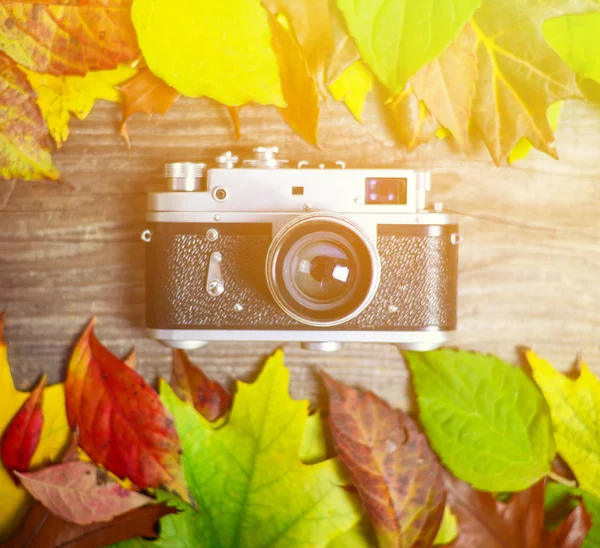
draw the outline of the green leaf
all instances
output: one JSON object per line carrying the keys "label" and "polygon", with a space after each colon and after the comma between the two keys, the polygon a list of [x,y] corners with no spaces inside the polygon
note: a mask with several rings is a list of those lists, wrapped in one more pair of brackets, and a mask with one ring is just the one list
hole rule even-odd
{"label": "green leaf", "polygon": [[429,352],[405,352],[411,372],[419,405],[420,419],[432,446],[446,466],[458,477],[470,483],[478,489],[496,492],[522,490],[536,482],[550,470],[550,464],[555,452],[549,409],[538,389],[520,368],[513,367],[494,357],[462,351],[440,350]]}
{"label": "green leaf", "polygon": [[458,525],[456,516],[452,512],[450,506],[446,505],[444,509],[444,515],[441,524],[434,541],[434,546],[448,544],[454,541],[458,535]]}
{"label": "green leaf", "polygon": [[387,87],[391,95],[399,93],[410,78],[428,62],[438,57],[457,35],[479,5],[482,0],[338,0],[338,4],[346,20],[350,33],[355,39],[362,56],[382,83]]}
{"label": "green leaf", "polygon": [[337,461],[330,459],[311,465],[304,464],[299,457],[307,424],[308,406],[306,401],[293,401],[288,394],[289,372],[282,363],[282,352],[278,352],[269,359],[257,380],[250,385],[240,381],[228,422],[218,429],[208,423],[188,404],[178,399],[164,381],[160,386],[162,400],[174,416],[183,447],[183,461],[188,486],[197,506],[196,518],[199,525],[193,529],[194,538],[181,538],[179,546],[244,546],[251,547],[272,546],[323,546],[354,526],[363,517],[357,496],[344,489],[347,481]]}
{"label": "green leaf", "polygon": [[326,423],[323,419],[320,410],[307,417],[306,425],[299,453],[299,456],[302,462],[310,464],[322,461],[328,457],[329,449],[327,445],[328,436]]}
{"label": "green leaf", "polygon": [[588,78],[600,83],[600,57],[598,53],[600,48],[599,40],[600,32],[600,13],[594,12],[582,14],[569,15],[548,20],[544,22],[542,29],[545,38],[550,45],[580,78]]}

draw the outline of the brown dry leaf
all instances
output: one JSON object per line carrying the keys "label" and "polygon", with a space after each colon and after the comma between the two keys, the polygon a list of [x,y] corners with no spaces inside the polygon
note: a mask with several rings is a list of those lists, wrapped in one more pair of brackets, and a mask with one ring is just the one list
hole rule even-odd
{"label": "brown dry leaf", "polygon": [[428,110],[424,103],[418,99],[411,87],[408,83],[406,88],[398,95],[385,107],[388,111],[393,131],[396,137],[411,151],[421,144],[428,142],[434,139],[437,131],[441,127]]}
{"label": "brown dry leaf", "polygon": [[324,374],[325,385],[329,395],[330,425],[335,447],[340,458],[349,470],[353,482],[374,527],[381,546],[411,547],[432,545],[443,517],[446,498],[442,468],[428,444],[426,437],[419,432],[412,420],[401,411],[392,409],[388,404],[371,392],[360,392]]}
{"label": "brown dry leaf", "polygon": [[477,39],[471,27],[467,24],[459,36],[444,52],[439,58],[426,65],[410,80],[415,94],[423,103],[439,123],[450,131],[461,146],[468,145],[469,135],[469,122],[474,94],[477,75],[477,57],[476,53]]}
{"label": "brown dry leaf", "polygon": [[292,35],[277,18],[270,16],[273,46],[279,65],[282,90],[288,107],[278,109],[282,117],[298,135],[311,144],[317,145],[318,138],[317,134],[320,110],[319,105],[319,96],[314,79],[311,75],[309,68],[300,48]]}
{"label": "brown dry leaf", "polygon": [[32,70],[59,75],[84,75],[91,70],[115,69],[119,63],[129,63],[137,59],[140,55],[130,13],[131,0],[101,0],[82,2],[75,5],[73,1],[56,0],[37,3],[7,2],[0,4],[0,49],[18,63]]}
{"label": "brown dry leaf", "polygon": [[184,350],[173,350],[172,380],[171,385],[179,398],[192,404],[199,413],[211,422],[216,420],[228,412],[231,405],[231,394],[218,383],[210,379],[199,367],[192,363]]}
{"label": "brown dry leaf", "polygon": [[445,481],[448,492],[448,502],[458,521],[458,539],[452,544],[452,548],[472,548],[478,546],[490,548],[577,548],[581,546],[591,526],[591,519],[582,501],[557,528],[550,532],[544,530],[544,502],[545,484],[543,480],[523,491],[513,494],[507,503],[500,502],[491,494],[474,490],[469,484],[457,479],[447,472]]}
{"label": "brown dry leaf", "polygon": [[83,526],[70,523],[65,521],[53,514],[39,502],[35,502],[16,532],[3,546],[3,548],[65,548],[98,548],[111,545],[124,540],[141,536],[149,538],[156,538],[155,526],[160,518],[169,514],[176,514],[177,510],[163,503],[154,504],[139,508],[118,516],[109,522],[99,523]]}

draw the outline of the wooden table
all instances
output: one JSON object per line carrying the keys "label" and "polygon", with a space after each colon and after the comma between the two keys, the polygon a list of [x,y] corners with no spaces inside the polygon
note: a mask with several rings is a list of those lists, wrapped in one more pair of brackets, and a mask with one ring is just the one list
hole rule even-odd
{"label": "wooden table", "polygon": [[[181,99],[166,116],[149,121],[137,114],[130,123],[131,151],[118,136],[119,106],[100,101],[85,122],[72,121],[70,138],[54,159],[68,185],[16,183],[13,194],[0,213],[0,307],[8,310],[5,337],[17,386],[27,388],[42,370],[48,372],[50,383],[62,379],[74,341],[92,314],[98,317],[97,334],[113,352],[123,355],[136,345],[139,369],[149,381],[158,375],[169,376],[170,350],[144,336],[144,244],[140,241],[147,192],[163,188],[162,170],[164,162],[207,159],[229,148],[245,156],[257,144],[278,144],[285,158],[317,162],[346,159],[349,166],[429,168],[433,173],[433,200],[442,201],[448,210],[459,214],[464,242],[460,247],[459,329],[456,346],[495,354],[517,364],[519,344],[531,346],[561,369],[569,368],[580,351],[593,370],[600,372],[600,107],[576,102],[565,105],[557,134],[558,162],[535,152],[515,167],[495,168],[485,150],[475,150],[469,158],[454,150],[449,143],[438,141],[409,153],[397,146],[375,103],[367,105],[364,126],[354,121],[341,104],[331,103],[323,108],[320,135],[323,151],[311,147],[294,135],[271,107],[246,107],[241,111],[242,139],[236,143],[226,109],[207,100]],[[286,360],[292,371],[292,395],[318,400],[322,393],[316,373],[321,367],[346,382],[372,389],[396,405],[411,405],[406,369],[399,351],[392,345],[349,344],[339,353],[327,354],[304,351],[296,344],[285,344]],[[276,347],[276,343],[213,343],[190,354],[216,380],[228,383],[234,378],[251,379],[263,359]],[[0,195],[7,193],[12,183],[1,182]]]}

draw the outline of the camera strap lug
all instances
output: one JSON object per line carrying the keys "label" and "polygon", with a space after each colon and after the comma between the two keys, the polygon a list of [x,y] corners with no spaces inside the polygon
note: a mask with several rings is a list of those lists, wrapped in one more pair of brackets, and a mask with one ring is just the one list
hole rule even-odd
{"label": "camera strap lug", "polygon": [[213,252],[210,257],[208,271],[206,286],[206,290],[209,295],[216,297],[221,295],[225,291],[225,287],[221,272],[220,264],[222,260],[222,255],[218,252]]}

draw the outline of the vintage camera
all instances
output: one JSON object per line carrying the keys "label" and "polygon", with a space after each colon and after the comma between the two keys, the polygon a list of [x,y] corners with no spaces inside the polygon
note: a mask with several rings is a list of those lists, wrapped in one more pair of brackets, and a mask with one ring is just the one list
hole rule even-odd
{"label": "vintage camera", "polygon": [[170,191],[149,194],[147,218],[148,227],[141,236],[147,244],[146,283],[146,324],[149,335],[175,348],[195,348],[209,341],[298,341],[310,349],[335,350],[345,341],[388,342],[414,349],[432,349],[444,343],[456,326],[457,270],[459,236],[456,221],[442,212],[441,203],[428,210],[425,199],[431,183],[429,173],[400,169],[346,169],[342,161],[328,169],[322,164],[312,169],[304,160],[295,168],[286,168],[287,161],[277,158],[277,147],[258,147],[253,158],[245,160],[242,168],[235,168],[238,158],[229,152],[217,158],[217,167],[206,171],[206,164],[180,163],[165,166]]}

